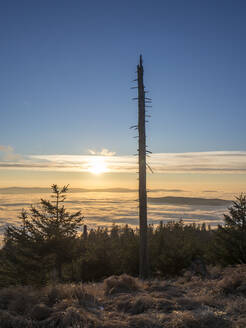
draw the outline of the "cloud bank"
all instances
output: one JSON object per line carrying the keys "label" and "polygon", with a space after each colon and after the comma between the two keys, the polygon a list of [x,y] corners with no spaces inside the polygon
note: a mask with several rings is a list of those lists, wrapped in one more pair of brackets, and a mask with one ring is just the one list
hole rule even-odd
{"label": "cloud bank", "polygon": [[[21,156],[14,154],[13,149],[0,146],[0,151],[5,155],[0,158],[0,169],[18,169],[39,170],[58,171],[89,172],[91,165],[91,161],[96,159],[103,160],[107,168],[107,172],[122,173],[120,172],[133,173],[137,172],[137,156],[116,156],[115,153],[103,148],[100,153],[90,150],[92,155],[35,155]],[[223,173],[246,174],[246,151],[213,151],[211,152],[168,153],[153,153],[148,159],[148,163],[155,173]]]}
{"label": "cloud bank", "polygon": [[[136,202],[137,190],[129,192],[95,192],[95,190],[89,192],[84,189],[82,193],[79,189],[69,193],[64,205],[71,211],[76,211],[81,210],[85,218],[84,223],[90,227],[103,226],[112,226],[113,223],[118,224],[128,224],[134,226],[138,226],[139,222],[138,213],[138,202]],[[224,199],[216,200],[212,199],[170,196],[166,197],[156,197],[156,191],[151,191],[148,200],[148,223],[158,224],[162,220],[165,222],[172,220],[176,220],[183,219],[185,223],[200,223],[204,222],[215,226],[219,223],[223,223],[223,213],[226,213],[228,205],[231,202]],[[0,244],[1,242],[1,234],[7,224],[20,224],[19,214],[24,207],[28,212],[32,203],[37,207],[40,202],[40,198],[50,199],[50,195],[46,195],[48,190],[44,188],[19,188],[20,190],[11,187],[10,190],[2,190],[0,202]],[[164,195],[167,193],[162,193],[159,195]],[[172,192],[169,190],[168,195]]]}

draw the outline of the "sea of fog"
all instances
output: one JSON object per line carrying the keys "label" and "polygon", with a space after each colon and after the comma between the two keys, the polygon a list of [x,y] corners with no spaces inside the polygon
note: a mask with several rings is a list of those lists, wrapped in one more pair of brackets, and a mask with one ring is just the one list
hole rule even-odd
{"label": "sea of fog", "polygon": [[[228,200],[233,199],[232,195],[217,195],[215,191],[206,191],[199,193],[199,199],[197,193],[180,190],[154,190],[148,192],[148,222],[155,225],[162,221],[164,222],[182,219],[186,223],[204,223],[209,224],[213,227],[223,222],[223,213],[227,213],[227,209],[230,204]],[[97,190],[91,191],[79,189],[73,189],[67,195],[65,205],[71,212],[81,210],[84,219],[84,223],[90,228],[98,226],[111,226],[114,224],[123,225],[127,224],[133,226],[138,226],[138,204],[137,199],[138,195],[136,190],[121,189],[101,190]],[[8,224],[14,224],[18,225],[21,221],[18,217],[22,208],[29,210],[31,204],[38,206],[39,202],[41,198],[50,199],[50,192],[48,189],[28,188],[0,188],[0,235],[3,235],[4,227]],[[224,196],[222,201],[220,196]]]}

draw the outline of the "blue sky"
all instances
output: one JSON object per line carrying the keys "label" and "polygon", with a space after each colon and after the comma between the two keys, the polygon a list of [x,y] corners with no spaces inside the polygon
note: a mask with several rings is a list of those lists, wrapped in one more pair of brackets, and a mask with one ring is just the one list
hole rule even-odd
{"label": "blue sky", "polygon": [[100,151],[104,147],[120,155],[135,154],[136,142],[132,137],[134,133],[128,129],[137,120],[137,106],[131,99],[136,94],[130,88],[133,84],[139,54],[143,53],[145,72],[145,83],[153,99],[152,116],[148,130],[148,144],[153,152],[190,152],[232,150],[245,150],[246,89],[246,1],[221,0],[193,1],[188,0],[120,1],[37,0],[5,1],[0,3],[0,69],[1,73],[0,82],[0,144],[13,147],[19,154],[85,154],[89,148]]}

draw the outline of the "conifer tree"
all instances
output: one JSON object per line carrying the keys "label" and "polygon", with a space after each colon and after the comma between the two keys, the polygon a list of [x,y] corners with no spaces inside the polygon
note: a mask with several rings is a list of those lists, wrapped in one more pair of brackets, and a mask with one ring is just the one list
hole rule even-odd
{"label": "conifer tree", "polygon": [[229,214],[224,214],[225,227],[232,229],[234,229],[240,231],[245,231],[246,233],[246,195],[241,194],[233,202],[231,207],[229,207]]}
{"label": "conifer tree", "polygon": [[222,261],[223,264],[227,264],[246,263],[246,195],[241,194],[238,198],[237,196],[236,199],[229,208],[229,214],[224,214],[224,226],[219,226],[216,235],[215,247],[214,248],[218,258]]}
{"label": "conifer tree", "polygon": [[23,210],[21,214],[22,224],[20,227],[13,226],[8,226],[5,231],[5,240],[4,249],[10,256],[10,262],[20,270],[24,270],[27,274],[31,271],[33,275],[37,276],[42,272],[53,271],[53,280],[58,276],[58,280],[62,280],[62,268],[65,263],[71,262],[75,254],[76,238],[78,230],[82,223],[83,218],[80,211],[71,214],[65,209],[64,202],[68,187],[67,185],[60,189],[54,184],[52,187],[52,200],[41,199],[40,206],[32,206],[29,212]]}

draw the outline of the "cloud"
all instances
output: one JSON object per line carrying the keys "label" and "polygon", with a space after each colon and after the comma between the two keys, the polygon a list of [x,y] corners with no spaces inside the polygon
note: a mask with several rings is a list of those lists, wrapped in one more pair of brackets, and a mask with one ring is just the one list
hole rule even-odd
{"label": "cloud", "polygon": [[[81,210],[85,218],[85,223],[92,227],[105,225],[110,227],[113,223],[120,224],[127,224],[135,226],[139,225],[138,212],[138,205],[136,201],[136,193],[128,193],[124,195],[116,193],[111,193],[107,195],[98,193],[84,193],[71,192],[64,205],[71,211]],[[188,198],[170,197],[168,198],[161,198],[157,199],[157,203],[153,202],[151,198],[148,199],[148,211],[149,223],[158,224],[162,219],[165,223],[170,220],[177,220],[182,219],[187,223],[197,223],[206,222],[215,225],[223,222],[223,213],[227,212],[228,203],[224,200],[223,206],[214,206],[214,200],[195,198]],[[22,208],[29,210],[31,204],[38,205],[41,197],[50,198],[50,195],[43,196],[47,189],[39,188],[21,188],[28,190],[28,195],[25,192],[13,195],[1,194],[0,213],[0,242],[1,240],[1,232],[7,224],[20,224],[20,220],[18,216]],[[197,202],[204,205],[205,201],[206,206],[197,205]],[[17,191],[14,187],[13,192]],[[187,205],[187,200],[190,205]],[[219,205],[222,204],[219,200]]]}
{"label": "cloud", "polygon": [[211,152],[201,152],[179,153],[165,153],[153,154],[151,157],[150,164],[159,172],[180,172],[203,173],[246,173],[246,151],[215,151]]}
{"label": "cloud", "polygon": [[111,152],[108,150],[104,148],[104,150],[103,148],[100,154],[100,155],[105,156],[113,156],[117,153],[113,152]]}
{"label": "cloud", "polygon": [[15,153],[13,148],[10,146],[8,146],[0,145],[0,159],[3,161],[16,161],[20,159],[21,157],[21,156]]}
{"label": "cloud", "polygon": [[[104,162],[108,172],[113,172],[118,173],[122,172],[131,173],[136,173],[138,168],[136,156],[113,156],[114,153],[104,149],[98,153],[91,150],[92,155],[36,155],[22,156],[16,155],[11,147],[1,146],[0,151],[4,152],[4,157],[0,162],[0,168],[11,169],[16,169],[60,171],[88,172],[91,166],[92,160],[100,159]],[[216,151],[212,152],[201,152],[179,153],[154,153],[148,158],[148,162],[155,173],[223,173],[246,174],[246,151]]]}
{"label": "cloud", "polygon": [[102,152],[98,152],[94,150],[90,149],[88,149],[88,151],[91,155],[95,155],[108,156],[113,156],[117,153],[115,152],[109,151],[108,149],[104,148],[100,151]]}
{"label": "cloud", "polygon": [[96,151],[89,149],[88,148],[88,152],[92,155],[96,155],[97,154]]}

